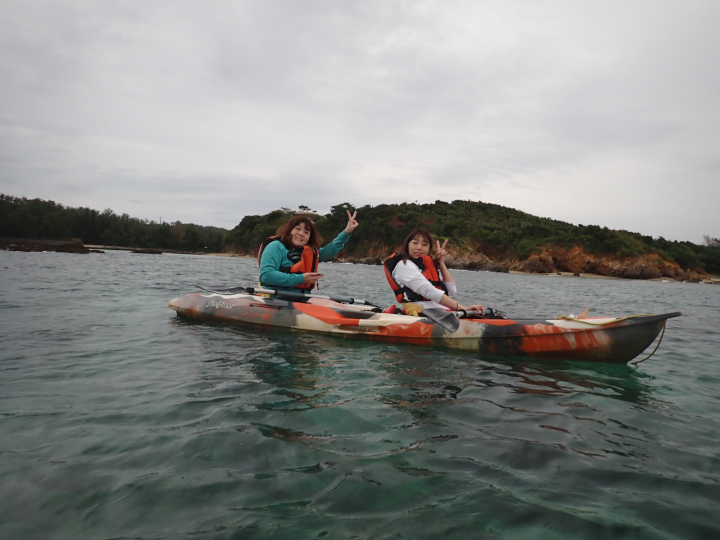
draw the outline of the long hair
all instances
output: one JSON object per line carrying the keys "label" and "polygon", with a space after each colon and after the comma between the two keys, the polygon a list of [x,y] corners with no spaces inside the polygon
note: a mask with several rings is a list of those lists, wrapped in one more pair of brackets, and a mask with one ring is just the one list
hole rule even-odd
{"label": "long hair", "polygon": [[429,255],[432,255],[434,247],[432,241],[431,235],[427,230],[420,228],[414,230],[407,236],[403,242],[402,250],[404,263],[410,258],[409,249],[409,244],[415,237],[420,236],[427,241],[430,247]]}
{"label": "long hair", "polygon": [[291,236],[291,232],[299,223],[304,223],[310,232],[310,236],[307,245],[313,249],[318,249],[322,245],[323,239],[316,227],[313,221],[306,216],[302,215],[296,215],[290,219],[287,223],[280,227],[277,231],[281,241],[288,247],[293,247]]}

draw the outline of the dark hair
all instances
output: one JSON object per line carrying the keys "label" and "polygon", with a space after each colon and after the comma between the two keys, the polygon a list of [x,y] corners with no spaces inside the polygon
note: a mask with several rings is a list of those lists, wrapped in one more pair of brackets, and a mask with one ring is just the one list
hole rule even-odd
{"label": "dark hair", "polygon": [[318,249],[322,245],[323,239],[316,227],[313,221],[306,216],[302,215],[296,215],[290,219],[287,223],[280,227],[277,231],[281,241],[288,247],[295,247],[292,243],[291,232],[299,223],[304,223],[311,233],[307,245],[313,249]]}
{"label": "dark hair", "polygon": [[429,255],[432,254],[434,247],[432,241],[431,235],[427,230],[420,228],[414,230],[407,236],[403,242],[402,250],[403,256],[403,262],[406,262],[408,258],[411,258],[409,252],[409,244],[414,238],[418,236],[422,236],[428,243],[430,247]]}

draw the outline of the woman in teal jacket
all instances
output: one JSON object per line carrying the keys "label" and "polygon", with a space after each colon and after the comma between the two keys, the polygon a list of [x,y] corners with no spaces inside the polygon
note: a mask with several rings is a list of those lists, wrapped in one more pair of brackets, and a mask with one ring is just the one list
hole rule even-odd
{"label": "woman in teal jacket", "polygon": [[268,238],[260,248],[258,259],[260,270],[260,286],[283,291],[309,294],[323,274],[317,272],[318,263],[332,259],[345,245],[351,234],[358,225],[356,220],[357,210],[351,215],[348,210],[348,223],[345,229],[328,245],[321,247],[322,237],[312,221],[306,216],[294,216],[278,231],[278,235]]}

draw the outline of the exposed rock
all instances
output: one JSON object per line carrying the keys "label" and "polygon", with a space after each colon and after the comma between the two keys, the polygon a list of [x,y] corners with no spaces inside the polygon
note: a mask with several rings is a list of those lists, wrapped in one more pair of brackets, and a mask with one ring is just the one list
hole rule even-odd
{"label": "exposed rock", "polygon": [[535,273],[546,273],[571,272],[574,276],[583,273],[631,279],[646,279],[667,278],[684,281],[697,278],[705,278],[700,273],[687,274],[675,263],[667,261],[657,254],[647,254],[625,257],[619,257],[611,255],[597,255],[585,253],[582,247],[562,248],[555,246],[546,246],[541,253],[532,255],[526,260],[522,261],[515,259],[508,261],[512,270]]}
{"label": "exposed rock", "polygon": [[548,255],[532,255],[527,259],[523,265],[523,271],[533,273],[553,273],[559,270],[554,265],[553,259]]}
{"label": "exposed rock", "polygon": [[337,259],[341,262],[356,264],[375,265],[382,265],[383,263],[379,258],[375,257],[369,257],[365,258],[357,258]]}
{"label": "exposed rock", "polygon": [[493,262],[493,263],[486,268],[484,268],[488,271],[500,273],[509,273],[509,269],[508,267],[498,263]]}
{"label": "exposed rock", "polygon": [[450,269],[460,269],[478,271],[488,271],[502,273],[509,273],[509,268],[501,263],[494,261],[482,253],[478,253],[456,252],[447,256],[445,260],[446,266]]}
{"label": "exposed rock", "polygon": [[25,252],[54,252],[75,253],[84,254],[91,253],[89,249],[83,245],[78,243],[42,243],[31,240],[14,242],[0,243],[0,249],[12,251]]}
{"label": "exposed rock", "polygon": [[[630,279],[670,279],[678,281],[697,282],[710,279],[702,269],[693,269],[686,272],[678,265],[654,253],[623,257],[612,255],[598,255],[586,253],[581,246],[562,248],[554,245],[546,246],[540,253],[536,253],[524,260],[519,260],[516,256],[486,247],[479,244],[473,249],[450,247],[445,262],[449,269],[478,270],[500,272],[515,271],[544,274],[555,274],[570,273],[576,277],[582,274],[589,274]],[[338,262],[349,262],[360,264],[381,265],[393,250],[389,250],[378,245],[366,246],[365,252],[368,256],[361,258],[348,258],[338,257]]]}
{"label": "exposed rock", "polygon": [[141,249],[137,249],[131,250],[131,253],[142,254],[162,254],[162,250],[148,248],[145,248]]}
{"label": "exposed rock", "polygon": [[620,270],[620,277],[631,279],[651,279],[660,277],[663,274],[655,267],[649,267],[639,261],[631,265]]}

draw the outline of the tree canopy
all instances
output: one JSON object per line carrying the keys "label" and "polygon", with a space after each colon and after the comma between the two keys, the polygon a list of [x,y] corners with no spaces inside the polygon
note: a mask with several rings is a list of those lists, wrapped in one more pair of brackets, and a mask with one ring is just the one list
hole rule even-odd
{"label": "tree canopy", "polygon": [[[449,239],[460,248],[504,256],[514,256],[521,260],[541,251],[544,246],[555,245],[568,248],[579,244],[588,253],[622,257],[656,252],[668,260],[677,262],[683,269],[703,268],[707,271],[720,273],[720,249],[683,242],[671,241],[622,230],[614,230],[596,225],[575,225],[557,220],[535,216],[503,206],[481,202],[458,200],[451,202],[438,201],[428,204],[407,203],[357,207],[360,225],[353,234],[345,249],[347,256],[365,257],[372,251],[383,250],[388,253],[400,246],[405,236],[418,227],[426,228],[440,240]],[[251,254],[255,252],[262,241],[273,234],[294,212],[284,208],[264,215],[245,216],[239,224],[228,233],[223,242],[225,249]],[[332,207],[328,214],[317,216],[316,224],[325,239],[330,240],[345,227],[347,220],[346,210],[354,210],[354,206],[347,202]]]}
{"label": "tree canopy", "polygon": [[228,231],[222,228],[185,224],[178,221],[172,223],[149,221],[131,217],[127,214],[117,215],[111,208],[101,212],[84,207],[76,208],[66,207],[53,201],[21,198],[0,194],[0,236],[13,238],[44,239],[78,239],[87,244],[96,244],[128,247],[170,249],[197,252],[218,252],[222,250],[222,238]]}
{"label": "tree canopy", "polygon": [[[582,246],[586,252],[601,255],[625,256],[654,253],[679,264],[684,270],[702,268],[711,273],[720,274],[720,241],[709,236],[705,237],[705,245],[667,240],[622,230],[614,230],[596,225],[574,225],[561,221],[535,216],[503,206],[476,201],[457,200],[452,202],[437,201],[430,204],[404,203],[357,207],[361,226],[355,231],[345,249],[346,256],[365,257],[372,253],[388,253],[398,248],[407,234],[417,227],[427,228],[439,240],[448,239],[463,250],[480,251],[492,256],[513,257],[524,260],[551,244],[561,247]],[[192,224],[157,222],[117,214],[111,209],[100,211],[82,207],[72,208],[47,200],[20,198],[0,194],[0,236],[13,238],[68,239],[76,238],[88,244],[210,252],[231,251],[253,255],[263,240],[274,234],[295,211],[288,208],[282,208],[263,215],[246,215],[233,230]],[[326,215],[319,215],[305,205],[298,206],[300,212],[313,215],[317,226],[325,239],[329,241],[343,229],[347,222],[347,210],[355,210],[354,206],[346,202],[333,206]]]}

